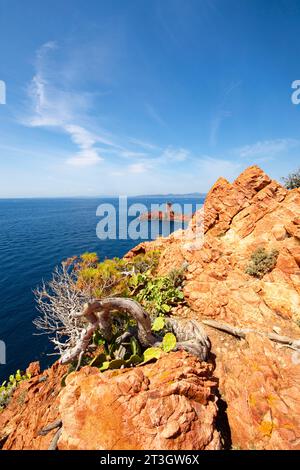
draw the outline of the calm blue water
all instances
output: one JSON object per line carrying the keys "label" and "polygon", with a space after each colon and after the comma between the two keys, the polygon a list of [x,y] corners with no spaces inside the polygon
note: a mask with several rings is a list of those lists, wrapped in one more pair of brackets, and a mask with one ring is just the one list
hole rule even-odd
{"label": "calm blue water", "polygon": [[[115,256],[122,257],[125,253],[142,240],[98,240],[96,233],[96,226],[100,219],[96,214],[97,207],[102,202],[114,204],[118,213],[118,199],[108,199],[30,199],[0,200],[0,339],[6,343],[7,365],[0,365],[0,380],[19,368],[24,369],[32,360],[40,360],[44,367],[53,362],[54,357],[46,355],[53,351],[46,336],[38,336],[32,335],[35,331],[32,321],[37,315],[32,291],[41,281],[49,279],[54,268],[65,259],[71,256],[80,254],[86,251],[96,251],[102,260],[106,257],[110,258]],[[143,203],[150,209],[150,204],[166,202],[161,198],[157,199],[153,198],[143,199],[129,199],[129,204],[133,202]],[[193,208],[202,201],[189,199],[168,199],[168,201],[193,204]]]}

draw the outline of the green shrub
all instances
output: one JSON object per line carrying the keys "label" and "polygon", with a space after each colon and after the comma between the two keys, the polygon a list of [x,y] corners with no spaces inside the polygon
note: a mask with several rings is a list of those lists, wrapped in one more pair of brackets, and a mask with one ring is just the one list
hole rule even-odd
{"label": "green shrub", "polygon": [[18,370],[15,375],[10,375],[8,380],[3,382],[1,386],[0,387],[0,411],[7,405],[14,391],[17,387],[20,382],[31,378],[31,374],[24,374],[19,370]]}
{"label": "green shrub", "polygon": [[[117,339],[125,333],[130,331],[132,326],[129,321],[125,322],[121,325],[116,316],[113,321],[113,329],[115,333],[110,341],[105,340],[99,331],[96,332],[93,339],[94,345],[97,346],[97,352],[93,357],[85,355],[81,365],[89,365],[94,367],[98,367],[101,372],[105,371],[109,369],[116,369],[132,367],[143,362],[147,362],[155,358],[158,359],[162,352],[169,352],[175,349],[176,345],[176,338],[174,334],[170,332],[165,333],[161,345],[155,347],[143,348],[136,337],[132,336],[128,339],[126,339],[120,343]],[[155,332],[155,327],[151,329]],[[155,324],[156,319],[153,324]]]}
{"label": "green shrub", "polygon": [[84,252],[80,257],[81,262],[87,266],[91,266],[96,265],[99,261],[99,259],[97,253],[93,252]]}
{"label": "green shrub", "polygon": [[289,190],[300,188],[300,169],[293,173],[289,174],[287,177],[283,178],[284,184],[285,182],[285,187]]}
{"label": "green shrub", "polygon": [[247,275],[248,274],[254,277],[261,278],[267,273],[271,271],[275,267],[277,260],[279,252],[277,250],[273,250],[269,252],[266,251],[265,248],[258,248],[251,256],[250,262],[245,271]]}
{"label": "green shrub", "polygon": [[163,315],[170,312],[172,307],[184,302],[184,295],[179,285],[177,288],[175,280],[167,276],[151,277],[148,272],[136,275],[131,278],[131,284],[132,288],[131,295],[152,315],[156,316]]}
{"label": "green shrub", "polygon": [[75,269],[77,277],[77,289],[88,292],[91,296],[101,298],[107,296],[127,296],[131,293],[129,286],[131,277],[146,272],[152,275],[157,267],[159,256],[159,252],[155,251],[151,251],[147,253],[138,255],[130,260],[126,260],[118,258],[109,259],[99,262],[98,258],[96,253],[84,253],[75,263]]}

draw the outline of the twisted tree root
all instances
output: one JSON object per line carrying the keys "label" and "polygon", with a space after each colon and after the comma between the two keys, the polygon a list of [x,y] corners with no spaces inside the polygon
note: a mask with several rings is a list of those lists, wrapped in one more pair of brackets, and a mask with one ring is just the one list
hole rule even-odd
{"label": "twisted tree root", "polygon": [[52,439],[50,444],[48,448],[48,450],[57,450],[57,447],[58,441],[60,437],[62,432],[62,428],[59,428],[56,432]]}
{"label": "twisted tree root", "polygon": [[296,339],[285,336],[282,336],[272,332],[266,332],[258,330],[251,328],[239,328],[225,323],[221,323],[214,320],[203,320],[202,323],[206,325],[224,332],[232,335],[239,338],[246,338],[247,333],[255,333],[268,338],[272,341],[279,343],[294,350],[298,351],[300,348],[300,339]]}
{"label": "twisted tree root", "polygon": [[41,436],[47,435],[50,431],[54,429],[59,428],[62,426],[62,420],[59,419],[42,428],[38,433],[38,435],[43,435]]}
{"label": "twisted tree root", "polygon": [[[137,324],[137,334],[139,341],[143,347],[160,346],[162,339],[151,332],[151,321],[148,314],[139,303],[131,299],[113,297],[99,300],[95,300],[84,305],[83,311],[78,314],[73,314],[77,317],[84,317],[89,323],[86,329],[83,330],[81,337],[75,346],[67,351],[61,358],[60,362],[64,364],[68,363],[81,356],[88,346],[92,336],[98,328],[104,337],[109,340],[111,336],[112,322],[112,314],[115,312],[125,312],[133,318]],[[178,340],[177,349],[184,349],[200,358],[205,361],[210,350],[210,342],[203,328],[195,321],[186,322],[184,326],[176,320],[168,319],[167,322],[174,332]]]}
{"label": "twisted tree root", "polygon": [[62,420],[59,419],[55,421],[46,426],[39,431],[38,434],[44,436],[48,434],[51,430],[58,428],[51,441],[49,445],[48,450],[56,450],[57,448],[58,441],[61,435],[62,431]]}

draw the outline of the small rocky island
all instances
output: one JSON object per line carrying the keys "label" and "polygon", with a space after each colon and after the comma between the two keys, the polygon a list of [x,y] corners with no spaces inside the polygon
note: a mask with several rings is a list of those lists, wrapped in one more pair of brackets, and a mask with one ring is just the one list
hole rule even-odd
{"label": "small rocky island", "polygon": [[149,211],[142,214],[139,218],[142,221],[146,221],[157,220],[162,221],[183,222],[187,222],[192,219],[192,215],[181,214],[179,213],[175,213],[173,209],[173,205],[171,202],[167,202],[165,211],[161,210],[157,211]]}

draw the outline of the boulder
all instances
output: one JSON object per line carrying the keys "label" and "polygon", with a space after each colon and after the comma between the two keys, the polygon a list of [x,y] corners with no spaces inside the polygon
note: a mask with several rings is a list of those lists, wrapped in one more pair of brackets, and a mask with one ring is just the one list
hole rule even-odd
{"label": "boulder", "polygon": [[216,388],[217,382],[212,376],[212,365],[205,363],[201,363],[194,357],[184,352],[176,352],[163,355],[156,363],[130,369],[110,371],[101,374],[96,368],[86,367],[68,377],[66,386],[60,394],[60,413],[63,423],[62,434],[58,443],[58,449],[125,450],[145,449],[152,450],[200,450],[221,448],[221,436],[216,428],[217,408]]}
{"label": "boulder", "polygon": [[[58,395],[61,389],[62,378],[66,373],[68,368],[57,363],[40,375],[34,375],[30,380],[26,380],[20,383],[7,407],[0,414],[0,448],[7,450],[34,450],[47,449],[56,431],[54,429],[45,436],[39,435],[39,431],[44,427],[55,421],[59,418],[58,399]],[[37,364],[33,363],[31,370],[37,372]]]}

